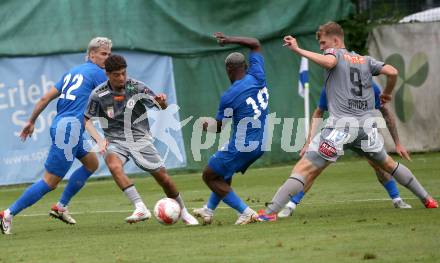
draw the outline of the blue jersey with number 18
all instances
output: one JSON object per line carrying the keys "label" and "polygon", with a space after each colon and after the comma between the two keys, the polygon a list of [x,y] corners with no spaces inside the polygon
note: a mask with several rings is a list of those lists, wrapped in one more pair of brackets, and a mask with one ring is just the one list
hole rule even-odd
{"label": "blue jersey with number 18", "polygon": [[221,99],[216,119],[220,121],[226,117],[232,116],[233,126],[233,133],[228,146],[228,152],[242,151],[241,147],[248,147],[251,141],[258,142],[258,147],[254,149],[252,146],[246,149],[256,150],[260,150],[263,143],[264,129],[266,118],[269,112],[268,105],[269,94],[266,85],[266,79],[264,69],[264,60],[262,56],[259,52],[251,52],[249,55],[249,67],[246,75],[242,79],[235,81],[223,95]]}
{"label": "blue jersey with number 18", "polygon": [[58,123],[62,118],[69,117],[76,117],[81,124],[82,128],[84,125],[84,111],[88,102],[89,97],[93,89],[94,89],[100,84],[107,80],[107,78],[102,68],[101,68],[89,60],[85,63],[75,67],[63,75],[63,76],[59,82],[55,84],[55,88],[61,93],[58,100],[57,107],[57,114],[52,123],[51,128],[56,128]]}

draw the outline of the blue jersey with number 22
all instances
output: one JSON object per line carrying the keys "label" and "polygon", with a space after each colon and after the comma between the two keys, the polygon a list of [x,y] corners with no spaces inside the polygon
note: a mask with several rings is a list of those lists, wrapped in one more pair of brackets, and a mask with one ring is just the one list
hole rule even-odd
{"label": "blue jersey with number 22", "polygon": [[61,93],[58,100],[57,107],[57,114],[52,123],[51,128],[56,128],[59,121],[65,117],[76,117],[83,128],[84,122],[84,111],[88,102],[88,99],[93,89],[97,87],[100,84],[107,80],[107,78],[102,68],[98,66],[90,61],[87,62],[71,69],[69,72],[65,73],[59,82],[55,84],[56,89]]}

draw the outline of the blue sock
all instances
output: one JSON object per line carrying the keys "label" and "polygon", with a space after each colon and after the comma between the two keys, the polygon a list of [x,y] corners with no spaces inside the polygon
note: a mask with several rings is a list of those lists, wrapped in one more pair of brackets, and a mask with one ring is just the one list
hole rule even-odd
{"label": "blue sock", "polygon": [[236,210],[241,214],[248,206],[243,202],[233,190],[232,190],[223,198],[223,202],[225,203],[232,208]]}
{"label": "blue sock", "polygon": [[77,194],[84,185],[87,180],[93,172],[88,171],[84,166],[82,166],[76,170],[71,176],[65,188],[59,201],[62,205],[67,206],[74,195]]}
{"label": "blue sock", "polygon": [[295,196],[291,196],[290,200],[294,203],[297,204],[299,204],[303,198],[305,194],[305,192],[303,191],[298,192]]}
{"label": "blue sock", "polygon": [[211,194],[209,198],[207,203],[207,207],[212,210],[215,210],[222,199],[221,198],[219,195],[213,192],[211,192]]}
{"label": "blue sock", "polygon": [[395,198],[400,197],[400,194],[395,181],[392,179],[390,180],[384,184],[383,185],[384,187],[387,191],[390,197],[390,198],[394,199]]}
{"label": "blue sock", "polygon": [[12,215],[14,216],[21,212],[24,209],[31,206],[43,197],[44,195],[52,190],[43,179],[42,179],[28,187],[23,193],[9,208]]}

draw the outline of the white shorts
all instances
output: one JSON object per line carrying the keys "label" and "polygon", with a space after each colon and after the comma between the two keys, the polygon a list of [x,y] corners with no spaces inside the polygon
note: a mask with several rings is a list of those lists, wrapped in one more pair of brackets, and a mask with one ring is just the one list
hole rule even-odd
{"label": "white shorts", "polygon": [[152,142],[152,139],[143,139],[138,141],[129,143],[124,141],[117,141],[117,140],[109,142],[107,150],[104,157],[111,153],[115,154],[120,158],[124,165],[129,159],[131,157],[137,166],[141,169],[148,172],[154,172],[164,166],[164,162]]}
{"label": "white shorts", "polygon": [[361,128],[359,129],[349,129],[349,130],[341,128],[340,129],[334,128],[323,128],[320,133],[316,135],[310,144],[305,156],[310,161],[317,167],[323,167],[327,161],[334,162],[343,154],[345,149],[350,149],[371,160],[377,163],[383,162],[386,158],[387,154],[384,148],[383,138],[378,132],[377,128],[373,128],[368,132]]}

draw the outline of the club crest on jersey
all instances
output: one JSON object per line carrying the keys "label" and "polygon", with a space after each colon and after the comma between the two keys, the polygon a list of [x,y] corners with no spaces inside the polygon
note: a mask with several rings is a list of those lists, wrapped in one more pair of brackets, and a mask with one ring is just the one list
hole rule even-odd
{"label": "club crest on jersey", "polygon": [[136,88],[132,85],[127,85],[126,87],[126,91],[129,92],[133,92],[135,89]]}
{"label": "club crest on jersey", "polygon": [[107,107],[107,111],[106,112],[108,117],[110,118],[114,118],[114,110],[113,106],[109,106],[111,107]]}
{"label": "club crest on jersey", "polygon": [[330,142],[326,141],[322,141],[319,147],[319,151],[323,156],[328,158],[332,158],[336,157],[337,153],[336,147],[331,144]]}

